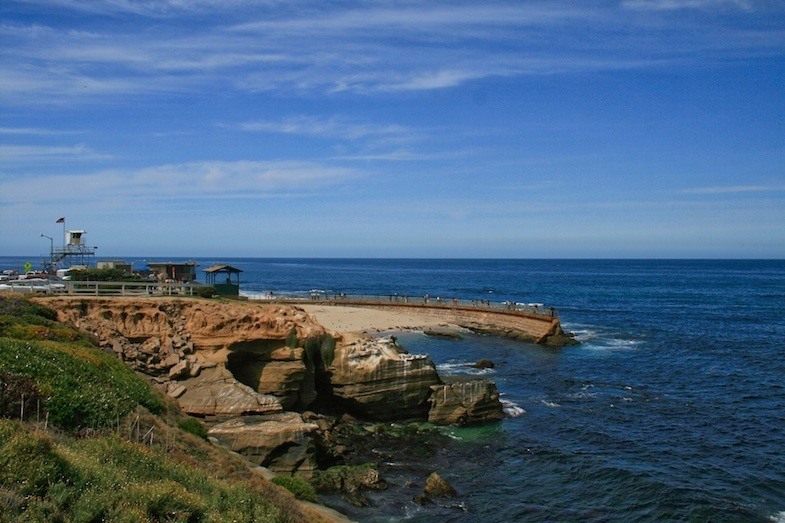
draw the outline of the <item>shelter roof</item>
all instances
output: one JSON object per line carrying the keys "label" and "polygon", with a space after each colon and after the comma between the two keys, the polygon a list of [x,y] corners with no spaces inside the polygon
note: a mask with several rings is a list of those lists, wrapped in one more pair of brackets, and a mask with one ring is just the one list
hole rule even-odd
{"label": "shelter roof", "polygon": [[243,272],[242,270],[226,264],[218,264],[204,269],[204,272],[209,273],[239,273]]}

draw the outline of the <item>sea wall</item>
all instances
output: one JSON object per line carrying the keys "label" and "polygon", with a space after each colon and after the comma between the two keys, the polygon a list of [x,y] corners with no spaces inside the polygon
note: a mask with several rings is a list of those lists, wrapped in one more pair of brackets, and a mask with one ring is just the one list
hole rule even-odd
{"label": "sea wall", "polygon": [[553,346],[573,345],[577,343],[572,336],[563,332],[558,318],[518,311],[509,311],[497,309],[487,309],[456,306],[432,306],[420,304],[406,304],[398,302],[382,303],[318,302],[323,305],[355,306],[374,309],[421,313],[441,320],[445,323],[461,326],[475,332]]}

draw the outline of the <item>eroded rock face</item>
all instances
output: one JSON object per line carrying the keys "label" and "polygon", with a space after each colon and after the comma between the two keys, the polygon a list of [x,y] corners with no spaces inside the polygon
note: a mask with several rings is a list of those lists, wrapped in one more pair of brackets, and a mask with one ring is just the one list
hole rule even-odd
{"label": "eroded rock face", "polygon": [[74,298],[62,297],[58,298],[47,298],[43,303],[57,311],[59,320],[95,334],[100,339],[111,339],[119,335],[134,343],[142,343],[152,338],[158,338],[162,345],[192,342],[192,349],[204,352],[215,352],[226,350],[239,343],[280,341],[285,340],[292,328],[296,329],[298,338],[322,337],[326,330],[311,316],[296,307],[239,303],[230,304],[200,300],[166,299],[148,299]]}
{"label": "eroded rock face", "polygon": [[434,364],[427,356],[407,354],[389,338],[381,339],[362,339],[348,345],[336,348],[334,361],[329,370],[333,395],[345,404],[347,408],[361,415],[380,420],[400,419],[424,417],[428,409],[427,401],[431,393],[431,387],[440,383]]}
{"label": "eroded rock face", "polygon": [[252,461],[279,473],[294,473],[310,475],[316,468],[313,434],[318,427],[315,423],[304,422],[299,414],[292,412],[284,412],[257,416],[245,416],[232,419],[211,428],[208,434],[230,449],[247,457]]}
{"label": "eroded rock face", "polygon": [[306,408],[314,401],[316,394],[314,383],[314,374],[306,365],[304,361],[304,348],[295,348],[282,347],[271,350],[253,350],[249,349],[233,351],[229,354],[227,365],[237,379],[262,394],[269,394],[277,397],[285,409]]}
{"label": "eroded rock face", "polygon": [[431,409],[428,414],[428,422],[441,425],[452,424],[462,425],[501,420],[504,415],[497,388],[494,382],[484,379],[476,379],[432,386],[433,393],[430,398]]}
{"label": "eroded rock face", "polygon": [[182,393],[176,385],[173,391],[170,386],[169,395],[176,398],[183,411],[191,415],[203,417],[230,417],[248,414],[260,414],[280,412],[282,407],[279,401],[273,396],[260,394],[246,385],[239,383],[227,369],[221,365],[214,368],[203,370],[199,376],[177,384],[181,387],[185,387]]}
{"label": "eroded rock face", "polygon": [[104,346],[112,350],[135,370],[156,377],[170,395],[176,394],[163,382],[167,380],[183,380],[197,376],[204,369],[224,364],[241,382],[262,394],[271,394],[279,398],[285,408],[306,408],[316,397],[313,371],[305,366],[302,349],[289,349],[284,346],[286,337],[294,329],[299,339],[322,338],[327,332],[315,319],[296,307],[174,299],[49,298],[44,303],[57,311],[60,320],[94,334]]}

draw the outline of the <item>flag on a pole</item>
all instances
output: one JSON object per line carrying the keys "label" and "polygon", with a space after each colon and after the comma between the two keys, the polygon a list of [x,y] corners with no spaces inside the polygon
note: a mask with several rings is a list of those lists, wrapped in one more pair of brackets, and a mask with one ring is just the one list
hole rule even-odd
{"label": "flag on a pole", "polygon": [[56,223],[64,223],[65,221],[65,217],[62,217],[57,220],[56,219]]}

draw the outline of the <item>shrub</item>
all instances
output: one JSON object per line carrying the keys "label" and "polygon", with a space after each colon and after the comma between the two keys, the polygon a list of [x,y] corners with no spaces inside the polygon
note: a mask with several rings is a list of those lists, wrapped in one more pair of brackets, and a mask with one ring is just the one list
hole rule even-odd
{"label": "shrub", "polygon": [[293,476],[278,475],[271,480],[275,484],[285,488],[297,497],[295,498],[311,502],[316,502],[316,494],[313,487],[305,480],[299,477]]}
{"label": "shrub", "polygon": [[202,439],[207,439],[207,430],[202,423],[195,418],[189,417],[178,420],[177,424],[180,429],[184,431],[194,435]]}
{"label": "shrub", "polygon": [[57,321],[57,313],[53,310],[49,308],[29,301],[29,300],[16,296],[0,296],[0,315],[23,316],[27,315],[39,317],[53,321]]}
{"label": "shrub", "polygon": [[200,286],[194,286],[194,291],[197,296],[204,298],[211,298],[216,295],[216,291],[215,287],[211,286]]}
{"label": "shrub", "polygon": [[72,280],[77,281],[113,281],[117,282],[124,281],[138,281],[142,279],[137,276],[132,276],[126,275],[123,269],[114,268],[100,269],[89,269],[69,270],[69,274]]}

